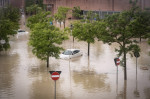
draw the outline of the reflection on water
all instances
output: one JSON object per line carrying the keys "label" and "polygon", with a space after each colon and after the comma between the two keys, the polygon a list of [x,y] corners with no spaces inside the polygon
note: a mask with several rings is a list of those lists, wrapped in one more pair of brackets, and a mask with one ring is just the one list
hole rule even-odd
{"label": "reflection on water", "polygon": [[[90,49],[90,58],[87,57],[87,42],[78,42],[76,39],[73,45],[72,38],[64,42],[62,46],[66,49],[71,48],[78,48],[83,52],[83,56],[69,60],[57,59],[50,57],[50,67],[46,69],[46,62],[38,59],[33,55],[31,50],[32,48],[27,45],[28,41],[28,35],[22,35],[17,39],[16,37],[12,37],[10,41],[11,47],[9,51],[0,53],[0,99],[54,99],[54,82],[51,78],[49,71],[55,70],[62,71],[60,78],[57,82],[56,89],[57,99],[150,99],[150,60],[149,62],[150,57],[148,54],[150,50],[150,46],[144,41],[140,44],[142,50],[141,55],[138,59],[137,76],[136,73],[136,61],[135,57],[130,57],[130,55],[127,55],[127,74],[128,80],[124,83],[124,76],[123,67],[121,66],[118,67],[118,84],[116,84],[116,67],[114,63],[114,58],[116,57],[115,48],[119,46],[117,44],[113,44],[110,46],[101,42],[95,42],[95,44],[91,44]],[[144,66],[148,68],[148,70],[143,70],[140,68]],[[25,28],[25,25],[20,27]]]}
{"label": "reflection on water", "polygon": [[145,88],[144,91],[144,93],[146,97],[145,99],[150,99],[150,88]]}
{"label": "reflection on water", "polygon": [[75,72],[74,70],[73,75],[73,77],[74,83],[79,84],[80,84],[84,87],[82,88],[85,89],[89,91],[89,92],[93,92],[94,93],[96,91],[101,90],[106,91],[110,91],[110,87],[109,84],[106,84],[105,79],[107,79],[107,75],[105,74],[97,74],[93,72],[95,71],[89,71]]}
{"label": "reflection on water", "polygon": [[11,55],[13,56],[5,55],[1,54],[0,57],[0,99],[6,98],[6,99],[10,97],[12,94],[13,96],[13,88],[12,90],[13,85],[12,85],[14,82],[13,76],[12,72],[15,72],[15,68],[17,68],[15,64],[16,64],[18,57],[17,55]]}

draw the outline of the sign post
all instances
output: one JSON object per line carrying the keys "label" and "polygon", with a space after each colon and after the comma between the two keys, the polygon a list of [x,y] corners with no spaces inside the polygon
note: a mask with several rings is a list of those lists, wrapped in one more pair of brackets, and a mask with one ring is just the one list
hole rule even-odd
{"label": "sign post", "polygon": [[120,63],[120,59],[119,58],[115,58],[114,61],[117,68],[117,78],[116,76],[117,80],[117,85],[118,83],[118,66]]}
{"label": "sign post", "polygon": [[56,99],[56,80],[58,80],[60,76],[61,72],[62,71],[49,71],[51,75],[51,77],[55,82],[55,90],[54,95],[55,93],[54,98],[55,99]]}
{"label": "sign post", "polygon": [[120,63],[120,59],[118,58],[114,58],[114,61],[117,68],[116,79],[116,87],[117,85],[116,89],[117,97],[118,95],[118,66]]}
{"label": "sign post", "polygon": [[135,96],[138,97],[140,96],[137,86],[137,58],[141,56],[140,55],[139,52],[135,51],[134,54],[134,55],[136,58],[136,88],[134,92]]}
{"label": "sign post", "polygon": [[134,52],[134,56],[136,57],[136,81],[137,79],[137,58],[141,56],[140,55],[139,52]]}

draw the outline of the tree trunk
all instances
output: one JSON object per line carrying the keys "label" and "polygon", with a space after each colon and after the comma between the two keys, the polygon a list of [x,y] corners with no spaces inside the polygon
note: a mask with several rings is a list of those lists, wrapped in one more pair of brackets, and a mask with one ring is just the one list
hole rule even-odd
{"label": "tree trunk", "polygon": [[126,55],[125,44],[123,44],[124,49],[123,47],[124,51],[124,80],[127,80],[127,76],[126,65]]}
{"label": "tree trunk", "polygon": [[61,27],[61,22],[59,22],[60,24],[60,29]]}
{"label": "tree trunk", "polygon": [[140,43],[141,41],[141,35],[140,37]]}
{"label": "tree trunk", "polygon": [[88,57],[90,54],[90,43],[88,43]]}
{"label": "tree trunk", "polygon": [[65,19],[64,21],[64,30],[65,28]]}
{"label": "tree trunk", "polygon": [[49,55],[47,58],[47,69],[49,66]]}

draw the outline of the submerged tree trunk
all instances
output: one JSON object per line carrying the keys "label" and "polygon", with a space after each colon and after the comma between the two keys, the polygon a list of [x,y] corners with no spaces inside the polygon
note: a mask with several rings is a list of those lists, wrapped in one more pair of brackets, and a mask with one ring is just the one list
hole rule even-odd
{"label": "submerged tree trunk", "polygon": [[60,29],[61,27],[61,22],[59,22],[60,24]]}
{"label": "submerged tree trunk", "polygon": [[127,80],[127,76],[126,65],[126,55],[125,44],[123,44],[124,49],[123,47],[124,50],[123,55],[124,53],[124,80]]}
{"label": "submerged tree trunk", "polygon": [[64,21],[64,29],[65,27],[65,19]]}
{"label": "submerged tree trunk", "polygon": [[47,69],[49,66],[49,56],[47,56]]}
{"label": "submerged tree trunk", "polygon": [[140,35],[140,41],[141,43],[141,39],[142,39]]}
{"label": "submerged tree trunk", "polygon": [[88,57],[90,54],[90,43],[88,43]]}

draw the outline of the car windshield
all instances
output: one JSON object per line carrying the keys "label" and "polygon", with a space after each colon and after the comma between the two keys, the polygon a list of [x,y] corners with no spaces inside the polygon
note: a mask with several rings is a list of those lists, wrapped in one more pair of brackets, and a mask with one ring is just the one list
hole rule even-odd
{"label": "car windshield", "polygon": [[61,54],[68,55],[72,55],[72,52],[68,50],[65,51]]}
{"label": "car windshield", "polygon": [[23,30],[18,30],[18,32],[26,32]]}

